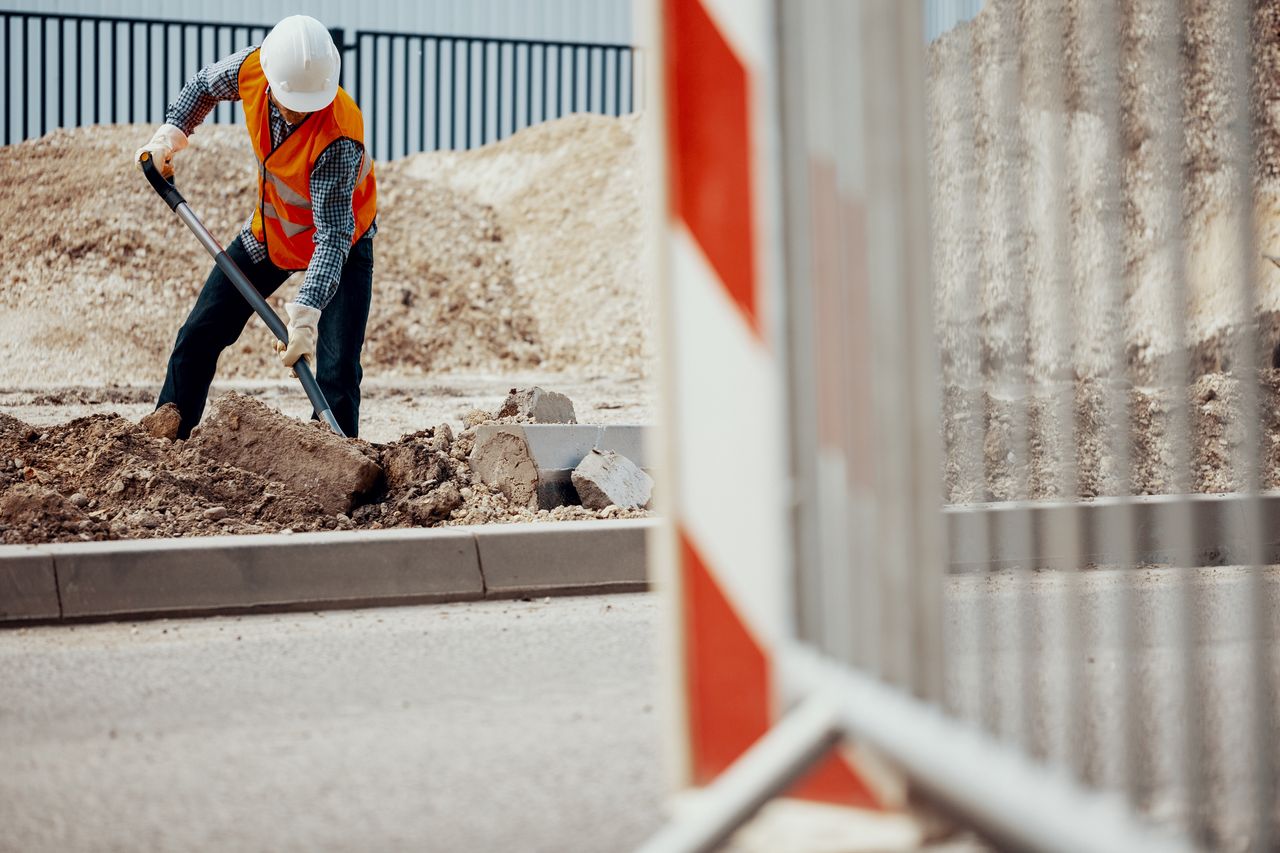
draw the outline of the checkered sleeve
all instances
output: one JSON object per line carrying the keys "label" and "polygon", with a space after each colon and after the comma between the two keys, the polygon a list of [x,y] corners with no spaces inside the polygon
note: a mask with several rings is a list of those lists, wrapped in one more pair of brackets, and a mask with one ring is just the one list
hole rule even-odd
{"label": "checkered sleeve", "polygon": [[352,198],[364,156],[363,146],[353,140],[344,138],[336,141],[321,154],[312,168],[310,182],[315,249],[295,301],[322,310],[326,307],[335,293],[354,237],[355,221]]}
{"label": "checkered sleeve", "polygon": [[244,60],[256,46],[250,46],[198,70],[184,86],[176,98],[166,109],[165,121],[189,135],[202,123],[218,102],[239,100],[238,79],[240,67]]}

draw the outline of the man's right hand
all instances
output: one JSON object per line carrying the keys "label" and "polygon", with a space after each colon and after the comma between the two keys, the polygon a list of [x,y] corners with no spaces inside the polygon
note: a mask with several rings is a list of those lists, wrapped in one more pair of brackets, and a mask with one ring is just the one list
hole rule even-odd
{"label": "man's right hand", "polygon": [[168,124],[162,124],[156,131],[151,140],[144,146],[135,152],[135,161],[140,161],[142,153],[150,153],[152,161],[158,164],[162,175],[166,178],[172,177],[174,173],[172,161],[175,154],[188,146],[188,140],[186,134],[178,127]]}

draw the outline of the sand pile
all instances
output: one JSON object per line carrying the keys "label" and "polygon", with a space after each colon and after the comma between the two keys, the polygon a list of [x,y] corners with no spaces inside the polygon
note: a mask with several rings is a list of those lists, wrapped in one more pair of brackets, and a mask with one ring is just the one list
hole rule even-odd
{"label": "sand pile", "polygon": [[[493,372],[539,367],[605,373],[644,373],[648,322],[641,291],[634,118],[572,116],[523,131],[486,149],[461,156],[444,152],[378,165],[380,204],[373,305],[364,357],[367,375],[416,375],[454,370]],[[132,153],[152,129],[136,125],[59,130],[37,140],[0,148],[0,277],[0,386],[23,387],[109,382],[159,384],[174,336],[208,272],[210,260],[181,223],[159,202],[131,161]],[[224,244],[233,238],[253,204],[253,160],[243,128],[209,125],[199,129],[178,162],[178,184],[195,210]],[[220,364],[222,378],[281,378],[267,335],[256,320]],[[273,301],[278,311],[302,281],[295,275]],[[520,192],[499,198],[488,186],[518,182]],[[533,168],[539,156],[555,168]]]}
{"label": "sand pile", "polygon": [[[648,513],[611,507],[597,512],[575,505],[540,511],[512,505],[499,491],[474,480],[466,459],[474,443],[475,425],[505,420],[477,411],[457,436],[448,425],[422,430],[384,445],[348,440],[386,473],[375,492],[360,497],[351,513],[326,511],[313,489],[301,487],[289,474],[288,460],[279,460],[278,472],[257,473],[227,461],[236,458],[222,442],[202,440],[199,430],[186,442],[155,437],[140,425],[114,414],[93,415],[58,426],[36,428],[0,413],[0,541],[9,544],[342,529],[369,529],[504,522],[642,517]],[[208,421],[237,418],[279,422],[279,429],[315,430],[317,442],[327,437],[322,426],[297,423],[250,397],[232,393],[213,401]]]}
{"label": "sand pile", "polygon": [[[937,326],[942,358],[949,499],[958,501],[1060,496],[1062,460],[1075,459],[1081,496],[1170,491],[1179,481],[1204,492],[1237,488],[1243,480],[1231,461],[1242,428],[1235,391],[1248,375],[1232,354],[1243,328],[1259,329],[1258,363],[1271,367],[1271,350],[1280,339],[1280,270],[1240,251],[1239,237],[1252,206],[1259,249],[1280,255],[1280,10],[1260,3],[1250,27],[1257,59],[1250,82],[1257,133],[1256,157],[1242,164],[1233,155],[1228,106],[1235,47],[1229,37],[1228,3],[1207,0],[1180,7],[1152,0],[1121,0],[1118,13],[1120,69],[1118,134],[1108,131],[1102,7],[1093,0],[992,0],[978,17],[934,42],[929,53],[929,107]],[[1181,42],[1184,161],[1168,163],[1160,152],[1161,85],[1170,71],[1156,56],[1161,33],[1176,31]],[[1177,478],[1170,440],[1170,406],[1181,397],[1191,401],[1193,460],[1188,476]],[[1130,472],[1120,472],[1106,436],[1125,400],[1131,408]],[[1264,481],[1276,487],[1276,425],[1263,417]],[[1276,404],[1274,373],[1265,369],[1256,377],[1264,412]],[[1185,267],[1188,289],[1186,306],[1175,305],[1174,275]],[[1238,282],[1251,280],[1255,303],[1245,306],[1238,296]],[[1242,167],[1254,194],[1244,199],[1235,189]],[[1125,284],[1117,304],[1104,284],[1118,276]],[[1179,202],[1166,204],[1165,181],[1176,183]],[[1170,369],[1185,358],[1189,377]],[[1067,320],[1055,321],[1056,299]],[[1015,92],[1011,109],[1002,95]]]}

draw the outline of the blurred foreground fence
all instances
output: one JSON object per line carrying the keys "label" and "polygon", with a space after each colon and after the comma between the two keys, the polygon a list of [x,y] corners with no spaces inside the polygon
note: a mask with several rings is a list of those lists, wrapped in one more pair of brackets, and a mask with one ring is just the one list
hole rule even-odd
{"label": "blurred foreground fence", "polygon": [[[333,30],[335,42],[343,46],[343,84],[364,111],[367,141],[378,160],[425,150],[471,148],[503,138],[526,126],[574,112],[592,112],[616,116],[634,112],[644,95],[636,89],[638,52],[629,45],[545,41],[356,30]],[[270,25],[0,11],[0,67],[6,70],[0,97],[4,145],[39,136],[55,128],[122,122],[160,123],[169,102],[199,67],[264,39]],[[237,105],[221,103],[207,120],[214,123],[243,123]]]}
{"label": "blurred foreground fence", "polygon": [[1251,64],[1260,40],[1280,38],[1248,1],[1053,4],[990,0],[976,18],[921,50],[921,4],[888,0],[715,3],[673,0],[661,4],[663,135],[660,259],[666,348],[666,533],[653,572],[673,597],[672,738],[683,785],[705,788],[644,851],[713,850],[772,797],[839,803],[868,813],[910,811],[912,790],[1007,850],[1277,850],[1277,584],[1278,502],[1276,382],[1258,324],[1277,294],[1260,263],[1259,240],[1280,239],[1275,164],[1256,162],[1271,119],[1252,99],[1269,84]]}

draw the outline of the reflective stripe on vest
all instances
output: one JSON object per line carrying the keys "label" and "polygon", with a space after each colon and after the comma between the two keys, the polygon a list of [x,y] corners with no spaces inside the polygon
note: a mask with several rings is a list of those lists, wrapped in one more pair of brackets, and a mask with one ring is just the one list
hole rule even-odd
{"label": "reflective stripe on vest", "polygon": [[294,223],[279,214],[274,205],[269,202],[264,202],[262,206],[262,213],[264,217],[278,220],[281,224],[282,229],[288,237],[294,237],[314,227],[313,225],[309,224]]}

